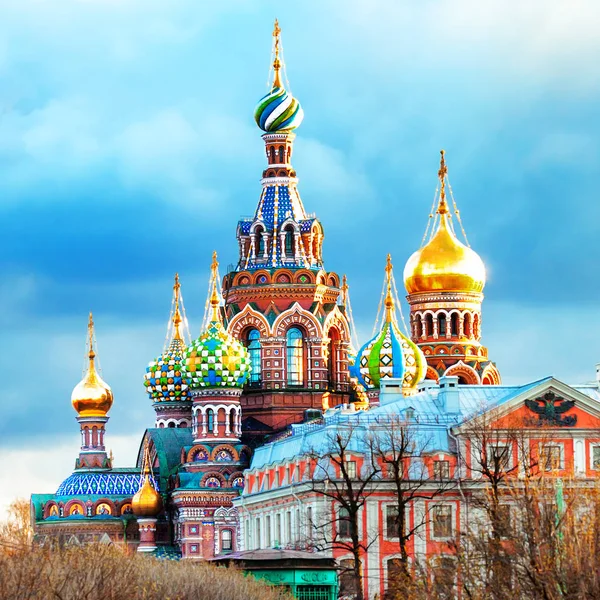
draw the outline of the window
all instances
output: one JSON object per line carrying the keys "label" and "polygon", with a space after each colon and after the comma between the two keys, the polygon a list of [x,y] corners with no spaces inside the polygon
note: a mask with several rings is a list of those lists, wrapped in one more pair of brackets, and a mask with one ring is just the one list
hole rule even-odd
{"label": "window", "polygon": [[249,379],[250,384],[258,384],[261,380],[261,351],[260,332],[256,329],[251,329],[248,333],[246,340],[246,345],[249,355],[251,366],[250,378]]}
{"label": "window", "polygon": [[275,539],[274,541],[277,546],[281,545],[282,539],[281,535],[282,531],[281,515],[279,512],[276,516],[276,520],[275,521],[276,525],[275,534]]}
{"label": "window", "polygon": [[235,433],[235,410],[232,408],[229,413],[229,427],[230,433]]}
{"label": "window", "polygon": [[600,470],[600,446],[592,446],[592,469],[596,470]]}
{"label": "window", "polygon": [[332,588],[328,585],[299,585],[296,589],[296,598],[299,600],[330,600],[332,597]]}
{"label": "window", "polygon": [[432,336],[433,334],[433,317],[431,314],[427,314],[425,318],[425,327],[426,335],[428,336]]}
{"label": "window", "polygon": [[232,541],[232,531],[229,529],[225,529],[221,531],[221,552],[229,552],[233,550]]}
{"label": "window", "polygon": [[445,314],[440,314],[438,317],[438,336],[441,337],[446,337],[446,325],[447,321],[446,316]]}
{"label": "window", "polygon": [[267,515],[266,519],[265,528],[265,543],[267,548],[270,548],[272,543],[271,530],[271,517]]}
{"label": "window", "polygon": [[294,230],[292,226],[288,225],[285,229],[285,239],[284,237],[285,254],[287,258],[294,257],[295,252],[294,235]]}
{"label": "window", "polygon": [[287,381],[289,385],[297,385],[299,386],[303,384],[303,345],[302,332],[297,328],[293,327],[288,330],[287,335]]}
{"label": "window", "polygon": [[444,598],[452,598],[456,597],[455,589],[456,579],[456,570],[457,566],[454,558],[450,556],[442,556],[437,556],[433,566],[433,574],[435,589],[439,591],[439,597]]}
{"label": "window", "polygon": [[261,547],[261,523],[260,518],[256,518],[255,528],[256,532],[256,539],[255,546],[257,549]]}
{"label": "window", "polygon": [[256,251],[257,256],[263,256],[265,250],[265,246],[263,232],[263,228],[257,228],[255,232],[255,237],[257,250]]}
{"label": "window", "polygon": [[433,467],[434,479],[438,480],[446,480],[450,478],[450,465],[449,461],[445,460],[435,460],[433,463]]}
{"label": "window", "polygon": [[456,337],[458,336],[459,326],[459,317],[457,313],[452,313],[451,318],[451,335],[452,337]]}
{"label": "window", "polygon": [[207,430],[208,432],[212,432],[214,428],[214,412],[212,408],[208,408],[206,413],[207,417]]}
{"label": "window", "polygon": [[347,476],[351,479],[355,479],[357,475],[356,462],[351,460],[347,460],[345,463],[345,469]]}
{"label": "window", "polygon": [[386,599],[395,600],[398,596],[398,591],[404,583],[404,578],[405,570],[401,559],[397,558],[392,558],[387,561],[387,592],[384,598]]}
{"label": "window", "polygon": [[398,506],[387,506],[385,514],[386,516],[386,532],[387,538],[399,538],[400,527],[399,518],[399,513]]}
{"label": "window", "polygon": [[354,575],[354,561],[351,559],[345,559],[340,561],[339,578],[339,586],[340,584],[339,595],[342,597],[348,597],[353,598],[357,596],[358,592],[356,583],[356,579]]}
{"label": "window", "polygon": [[338,535],[343,538],[349,538],[351,535],[351,525],[350,516],[348,511],[345,507],[340,507],[338,511]]}
{"label": "window", "polygon": [[448,505],[438,505],[433,507],[432,514],[433,538],[447,538],[452,537],[453,533],[452,520],[452,506]]}
{"label": "window", "polygon": [[554,471],[562,468],[562,447],[559,445],[542,445],[540,453],[540,469],[546,471]]}
{"label": "window", "polygon": [[505,444],[488,445],[488,454],[487,459],[488,463],[487,465],[490,470],[498,472],[510,468],[510,447]]}
{"label": "window", "polygon": [[285,515],[286,538],[285,540],[289,545],[292,541],[292,518],[291,520],[292,515],[290,511],[287,511]]}

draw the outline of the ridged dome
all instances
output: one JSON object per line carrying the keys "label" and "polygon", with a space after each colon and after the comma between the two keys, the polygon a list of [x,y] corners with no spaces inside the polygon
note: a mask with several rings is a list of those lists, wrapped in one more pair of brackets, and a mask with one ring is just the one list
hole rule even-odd
{"label": "ridged dome", "polygon": [[146,474],[142,485],[132,499],[132,510],[134,514],[139,517],[155,517],[162,509],[162,500],[160,495],[152,485],[149,474]]}
{"label": "ridged dome", "polygon": [[113,403],[113,394],[111,388],[102,379],[96,370],[95,363],[95,353],[93,349],[93,320],[91,312],[90,314],[88,327],[89,337],[89,350],[88,355],[89,363],[88,368],[83,378],[74,388],[71,397],[71,401],[74,408],[80,417],[105,417]]}
{"label": "ridged dome", "polygon": [[409,294],[440,291],[481,293],[484,287],[486,279],[485,265],[477,253],[459,241],[451,230],[448,223],[449,216],[445,213],[440,215],[440,220],[438,229],[430,241],[423,247],[412,255],[407,262],[404,271],[404,281],[406,289]]}
{"label": "ridged dome", "polygon": [[185,373],[190,382],[191,389],[210,387],[243,387],[247,380],[251,369],[249,356],[246,348],[237,340],[226,332],[220,320],[213,319],[204,333],[189,346],[185,355]]}
{"label": "ridged dome", "polygon": [[282,87],[274,87],[271,91],[262,98],[257,105],[254,115],[256,123],[263,131],[267,132],[288,131],[296,129],[302,122],[304,115],[302,108],[298,100],[295,98]]}
{"label": "ridged dome", "polygon": [[423,380],[427,367],[425,358],[419,347],[409,338],[400,331],[395,316],[395,304],[392,292],[394,288],[391,257],[388,253],[386,268],[386,278],[385,317],[380,331],[359,350],[354,367],[351,372],[356,374],[360,383],[367,389],[378,389],[382,379],[389,378],[401,379],[404,395],[410,395],[414,392],[418,383]]}
{"label": "ridged dome", "polygon": [[210,301],[211,319],[203,333],[189,345],[185,354],[185,373],[191,389],[218,387],[243,387],[247,380],[251,369],[250,359],[247,349],[236,339],[227,332],[222,324],[219,306],[220,295],[217,289],[219,278],[216,252],[214,252],[211,268],[210,293]]}
{"label": "ridged dome", "polygon": [[191,400],[189,393],[189,381],[185,373],[185,346],[182,340],[174,339],[171,343],[167,352],[148,365],[144,378],[144,385],[149,396],[154,402],[169,402],[185,400]]}
{"label": "ridged dome", "polygon": [[398,378],[403,380],[402,386],[405,393],[410,393],[424,377],[426,369],[426,360],[421,350],[409,338],[402,334],[394,321],[384,323],[380,332],[362,347],[358,354],[358,364],[356,368],[359,381],[368,389],[376,389],[380,387],[381,380],[387,378]]}

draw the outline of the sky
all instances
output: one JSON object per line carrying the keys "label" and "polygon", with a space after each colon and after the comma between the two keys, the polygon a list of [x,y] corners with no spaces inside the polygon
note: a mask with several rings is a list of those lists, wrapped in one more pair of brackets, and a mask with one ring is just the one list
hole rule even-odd
{"label": "sky", "polygon": [[265,161],[262,141],[252,115],[257,101],[266,91],[274,17],[281,25],[288,80],[306,115],[295,144],[294,163],[305,208],[318,215],[325,229],[324,254],[326,269],[347,274],[358,337],[365,342],[375,319],[387,252],[392,254],[399,283],[405,261],[420,245],[436,185],[440,149],[446,149],[449,178],[471,246],[484,258],[488,274],[482,321],[483,340],[508,385],[552,375],[571,383],[591,381],[600,355],[599,201],[600,157],[600,4],[595,0],[446,0],[308,0],[304,2],[161,0],[0,0],[0,350],[3,357],[3,411],[0,423],[0,512],[13,497],[53,491],[72,470],[80,439],[69,395],[83,373],[87,312],[94,311],[102,374],[116,395],[106,435],[117,466],[132,464],[144,429],[153,424],[154,414],[142,384],[145,365],[162,351],[175,271],[179,272],[192,334],[200,333],[212,250],[218,250],[222,268],[237,261],[236,222],[255,211]]}

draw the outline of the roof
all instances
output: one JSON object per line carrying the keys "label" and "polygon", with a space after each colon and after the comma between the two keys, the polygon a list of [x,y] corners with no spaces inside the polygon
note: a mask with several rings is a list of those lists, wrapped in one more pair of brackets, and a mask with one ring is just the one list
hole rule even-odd
{"label": "roof", "polygon": [[216,557],[210,560],[214,562],[222,564],[227,563],[242,563],[251,568],[263,567],[266,568],[273,568],[308,567],[314,569],[335,569],[335,562],[333,558],[325,557],[321,554],[303,551],[289,550],[275,548],[273,549],[266,549],[243,551],[229,554],[224,556]]}
{"label": "roof", "polygon": [[[506,386],[476,385],[456,385],[457,402],[451,406],[446,404],[445,392],[436,384],[428,385],[412,396],[404,396],[401,391],[401,380],[387,379],[382,385],[379,405],[367,411],[354,412],[337,407],[325,414],[324,418],[313,422],[290,426],[288,434],[255,450],[250,469],[259,469],[267,465],[288,461],[292,458],[308,453],[325,454],[330,446],[330,435],[345,425],[354,428],[360,427],[370,431],[377,429],[378,425],[383,428],[391,415],[404,415],[414,426],[414,434],[419,445],[425,452],[452,451],[454,443],[449,429],[483,412],[500,406],[528,391],[551,381],[551,376],[522,385]],[[571,386],[575,389],[600,402],[600,391],[597,386]],[[366,450],[364,436],[356,435],[350,442],[349,451],[360,452]]]}
{"label": "roof", "polygon": [[98,495],[105,496],[109,495],[120,496],[133,496],[138,490],[140,486],[140,471],[136,467],[129,469],[118,469],[102,472],[76,471],[61,483],[56,493],[56,497],[88,495]]}

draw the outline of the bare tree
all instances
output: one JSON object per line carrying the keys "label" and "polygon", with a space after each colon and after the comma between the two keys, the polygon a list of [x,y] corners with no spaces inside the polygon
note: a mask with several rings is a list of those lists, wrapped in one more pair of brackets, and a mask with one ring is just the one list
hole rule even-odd
{"label": "bare tree", "polygon": [[340,549],[349,552],[352,557],[352,566],[344,575],[349,575],[353,585],[353,590],[356,600],[364,600],[362,559],[376,538],[378,531],[368,532],[364,536],[361,520],[361,512],[373,490],[373,483],[379,477],[380,469],[374,458],[372,440],[368,430],[364,425],[352,423],[337,424],[326,433],[327,439],[323,446],[315,449],[309,453],[311,464],[310,491],[329,501],[329,508],[310,524],[317,535],[316,545],[322,549]]}
{"label": "bare tree", "polygon": [[450,472],[431,472],[425,461],[428,452],[433,449],[432,440],[427,425],[413,423],[399,415],[391,415],[383,422],[374,424],[371,441],[373,458],[382,468],[383,478],[392,484],[395,510],[394,519],[394,533],[398,540],[400,555],[399,571],[395,575],[396,581],[388,580],[388,588],[390,597],[399,592],[405,596],[412,583],[412,577],[409,565],[409,544],[414,535],[427,523],[429,516],[426,510],[421,517],[410,520],[410,512],[415,500],[433,500],[455,485],[450,476]]}

